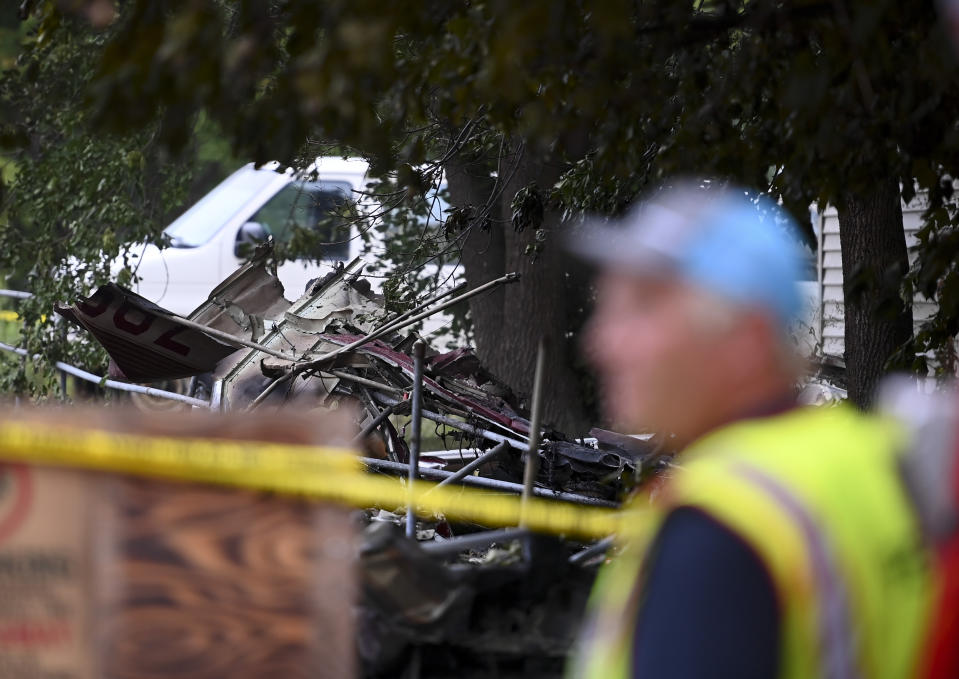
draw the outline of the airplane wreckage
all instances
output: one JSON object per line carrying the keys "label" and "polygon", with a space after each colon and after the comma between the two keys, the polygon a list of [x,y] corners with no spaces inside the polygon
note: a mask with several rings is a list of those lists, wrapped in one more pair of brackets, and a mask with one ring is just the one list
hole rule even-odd
{"label": "airplane wreckage", "polygon": [[[268,267],[272,252],[264,246],[243,266],[214,289],[206,301],[184,319],[116,284],[103,285],[88,298],[55,307],[58,313],[92,334],[111,356],[110,377],[142,384],[189,378],[192,404],[226,412],[293,407],[301,409],[350,407],[359,414],[355,441],[367,471],[485,488],[504,493],[521,493],[531,453],[536,464],[528,484],[535,495],[581,505],[617,507],[631,486],[669,466],[659,443],[594,428],[585,440],[531,424],[529,405],[483,367],[471,348],[432,352],[409,328],[474,295],[519,279],[512,273],[465,293],[460,285],[401,314],[389,315],[381,298],[373,294],[358,259],[309,284],[299,300],[287,302],[282,285]],[[364,592],[358,611],[358,651],[365,677],[384,677],[417,670],[418,676],[558,676],[575,635],[597,565],[604,559],[610,538],[592,544],[535,534],[521,528],[492,530],[480,525],[412,518],[378,507],[361,512],[366,529],[358,560]],[[431,421],[447,450],[420,451],[419,422]]]}

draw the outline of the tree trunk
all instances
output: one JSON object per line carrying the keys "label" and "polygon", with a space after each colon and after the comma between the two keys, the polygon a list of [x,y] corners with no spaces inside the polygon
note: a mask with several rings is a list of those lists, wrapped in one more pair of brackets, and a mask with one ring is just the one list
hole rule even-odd
{"label": "tree trunk", "polygon": [[[589,427],[580,376],[573,370],[574,354],[579,349],[567,336],[570,330],[568,304],[575,299],[568,287],[567,269],[568,257],[563,250],[560,214],[546,207],[542,227],[548,235],[535,259],[526,254],[527,247],[536,244],[536,228],[529,228],[517,233],[510,224],[512,198],[518,190],[534,182],[543,190],[549,189],[559,177],[565,165],[549,163],[521,151],[518,158],[505,158],[506,165],[516,164],[516,169],[505,187],[502,203],[505,237],[506,270],[521,273],[521,282],[505,290],[504,326],[509,326],[508,342],[502,342],[502,349],[512,362],[513,367],[510,384],[528,395],[532,390],[536,355],[540,336],[544,336],[549,343],[548,368],[545,378],[544,421],[570,434],[582,434]],[[500,177],[509,177],[508,167],[500,169]]]}
{"label": "tree trunk", "polygon": [[[553,185],[565,166],[528,157],[519,147],[501,157],[498,175],[502,184],[495,189],[501,193],[491,214],[492,225],[487,233],[474,225],[466,242],[463,260],[467,279],[472,286],[507,272],[521,273],[521,282],[502,287],[496,295],[482,296],[470,305],[477,353],[487,367],[521,396],[531,395],[537,347],[541,335],[550,343],[545,385],[544,418],[546,425],[571,434],[582,434],[588,429],[589,421],[580,378],[573,366],[577,347],[570,336],[569,307],[581,298],[569,289],[574,284],[567,274],[568,258],[562,250],[559,213],[546,209],[542,226],[549,233],[537,257],[531,260],[525,249],[536,242],[536,227],[516,233],[510,222],[512,200],[517,191],[533,181],[544,191]],[[447,180],[452,203],[458,207],[467,204],[478,207],[484,205],[494,189],[488,169],[460,159],[447,166]]]}
{"label": "tree trunk", "polygon": [[867,408],[872,402],[877,384],[887,369],[887,363],[897,349],[911,338],[913,329],[911,305],[905,303],[899,293],[900,285],[908,267],[908,262],[898,181],[891,179],[878,182],[867,190],[842,194],[838,202],[838,212],[844,276],[845,358],[849,398],[859,407]]}
{"label": "tree trunk", "polygon": [[[500,218],[498,204],[493,207],[488,230],[480,223],[473,223],[463,244],[462,261],[466,279],[470,290],[505,274],[503,225]],[[473,298],[468,302],[477,354],[484,365],[494,374],[504,379],[509,366],[498,349],[503,323],[504,301],[504,287],[499,287],[488,293]],[[491,199],[495,183],[488,163],[483,158],[456,156],[444,166],[451,205],[462,208],[471,206],[478,212]]]}

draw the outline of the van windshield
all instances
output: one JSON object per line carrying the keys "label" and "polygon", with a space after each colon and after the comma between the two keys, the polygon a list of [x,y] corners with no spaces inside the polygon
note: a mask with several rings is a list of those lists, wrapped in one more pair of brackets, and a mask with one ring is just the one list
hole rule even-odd
{"label": "van windshield", "polygon": [[298,181],[286,185],[249,219],[263,225],[286,256],[311,260],[342,260],[348,258],[350,247],[350,222],[338,213],[349,200],[352,188],[349,183],[340,181],[306,182]]}
{"label": "van windshield", "polygon": [[167,227],[164,232],[171,240],[171,244],[175,247],[188,248],[201,246],[210,240],[223,225],[246,205],[250,199],[277,179],[277,173],[269,170],[256,170],[251,168],[235,174],[220,184]]}

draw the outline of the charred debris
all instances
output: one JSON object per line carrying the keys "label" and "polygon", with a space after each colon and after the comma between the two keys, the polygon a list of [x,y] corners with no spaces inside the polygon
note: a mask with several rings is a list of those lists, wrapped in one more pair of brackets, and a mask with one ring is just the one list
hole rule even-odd
{"label": "charred debris", "polygon": [[[184,319],[116,284],[103,286],[87,299],[56,307],[56,311],[92,334],[111,356],[111,377],[149,383],[190,380],[190,390],[207,399],[212,409],[240,411],[282,408],[294,402],[300,408],[351,407],[361,414],[356,442],[370,473],[416,476],[448,485],[461,484],[520,494],[531,445],[529,404],[484,368],[470,347],[441,352],[427,348],[418,366],[410,326],[474,295],[519,279],[510,274],[466,293],[459,285],[402,314],[389,316],[356,260],[311,283],[297,301],[287,302],[282,285],[270,269],[271,251],[262,246],[249,262],[215,288],[205,302]],[[436,520],[416,520],[409,528],[403,511],[379,507],[359,512],[366,527],[360,557],[363,587],[358,648],[366,676],[557,676],[574,637],[597,564],[603,560],[609,539],[590,545],[516,529],[501,529]],[[655,443],[594,428],[588,439],[576,439],[546,426],[540,431],[533,491],[536,495],[572,503],[615,507],[642,474],[654,473],[665,464]],[[416,450],[411,413],[415,400],[426,432],[444,444],[441,450]]]}

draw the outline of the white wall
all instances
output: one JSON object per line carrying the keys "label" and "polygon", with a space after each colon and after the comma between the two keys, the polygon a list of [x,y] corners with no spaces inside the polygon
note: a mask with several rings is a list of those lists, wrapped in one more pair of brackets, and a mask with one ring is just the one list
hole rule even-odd
{"label": "white wall", "polygon": [[[844,319],[842,257],[839,236],[839,224],[836,209],[829,206],[824,212],[818,214],[816,227],[820,246],[818,256],[819,288],[821,303],[820,335],[824,355],[842,357],[844,349]],[[913,248],[918,244],[915,235],[921,226],[921,215],[926,206],[918,196],[910,205],[903,205],[903,219],[907,245],[911,264],[915,259]],[[917,328],[922,321],[930,317],[935,312],[935,305],[918,295],[914,301],[914,321]]]}

